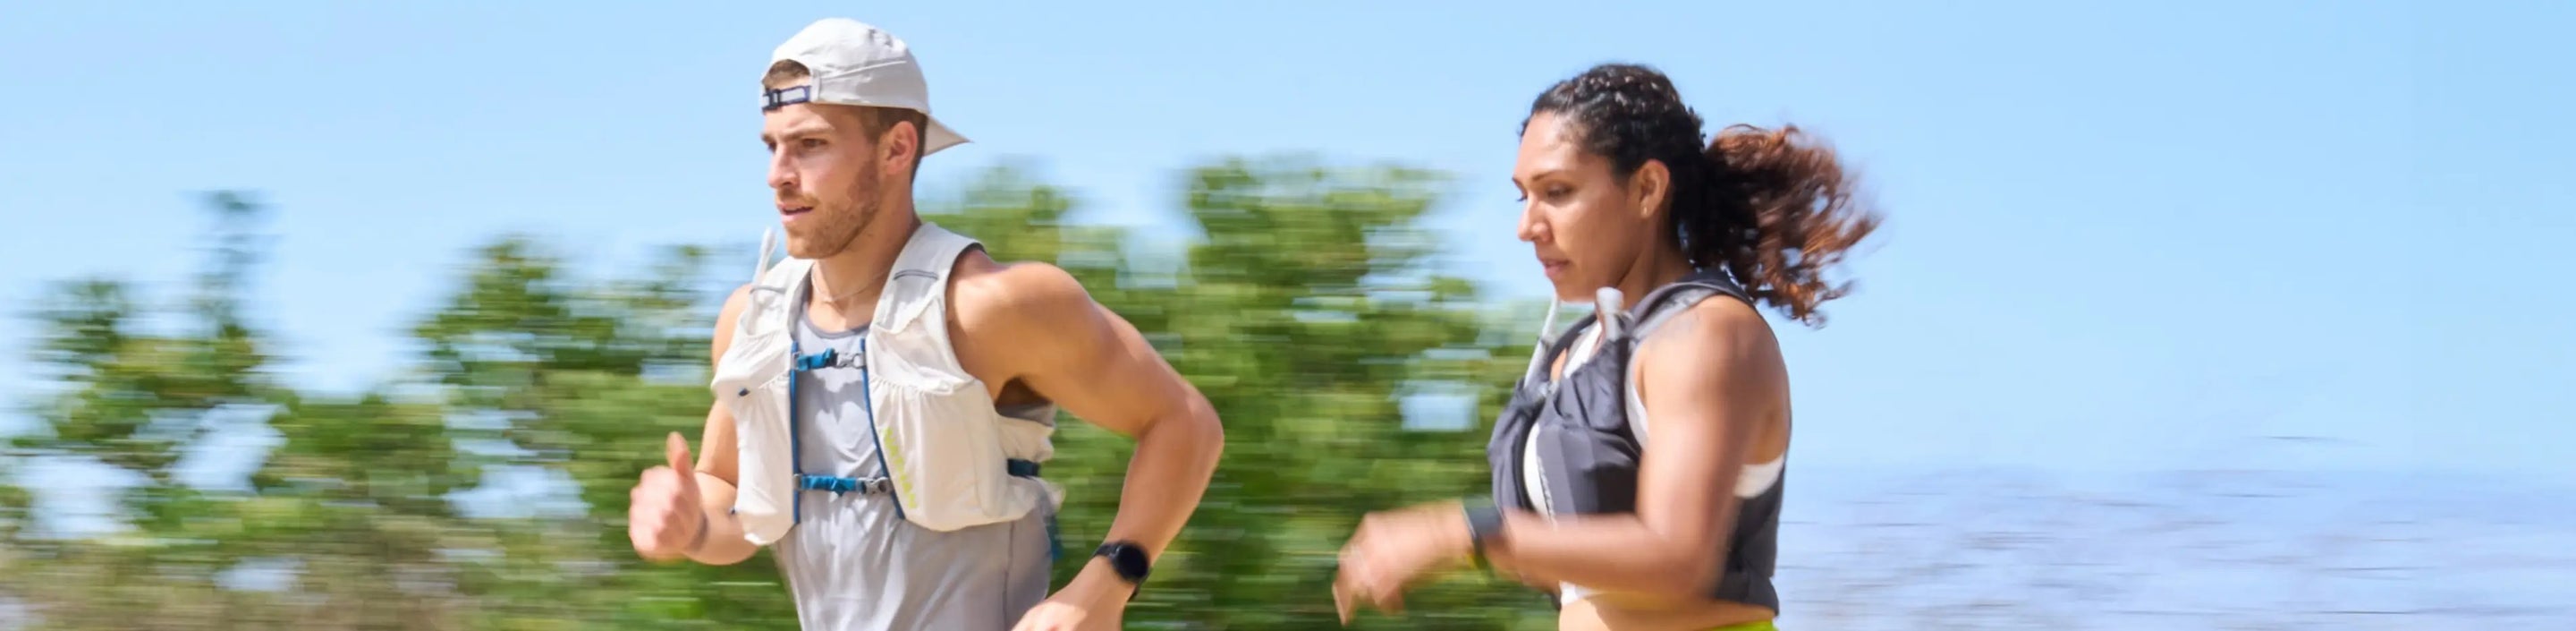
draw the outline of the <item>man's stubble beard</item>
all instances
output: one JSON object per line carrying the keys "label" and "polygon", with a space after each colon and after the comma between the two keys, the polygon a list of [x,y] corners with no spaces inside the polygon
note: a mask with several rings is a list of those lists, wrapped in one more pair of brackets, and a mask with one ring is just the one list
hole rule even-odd
{"label": "man's stubble beard", "polygon": [[844,218],[820,223],[803,249],[791,244],[790,255],[800,259],[819,260],[843,253],[867,231],[878,217],[882,205],[874,194],[877,188],[874,178],[855,183],[847,198],[854,202]]}

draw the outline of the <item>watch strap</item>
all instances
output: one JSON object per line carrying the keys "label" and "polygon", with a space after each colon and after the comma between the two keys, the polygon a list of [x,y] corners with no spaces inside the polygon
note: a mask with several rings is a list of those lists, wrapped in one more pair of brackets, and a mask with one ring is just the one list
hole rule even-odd
{"label": "watch strap", "polygon": [[1096,549],[1093,556],[1106,558],[1119,577],[1131,585],[1130,600],[1141,590],[1142,583],[1147,579],[1151,572],[1151,563],[1147,556],[1143,547],[1127,541],[1113,541],[1103,545]]}
{"label": "watch strap", "polygon": [[1486,545],[1500,535],[1503,529],[1503,520],[1501,512],[1491,501],[1483,498],[1474,498],[1461,502],[1469,532],[1473,564],[1480,569],[1489,569],[1486,557]]}

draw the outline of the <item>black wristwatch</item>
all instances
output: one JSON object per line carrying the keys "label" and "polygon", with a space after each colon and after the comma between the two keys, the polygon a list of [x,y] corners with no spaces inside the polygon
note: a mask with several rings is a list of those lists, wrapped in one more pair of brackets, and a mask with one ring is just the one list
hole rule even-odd
{"label": "black wristwatch", "polygon": [[1093,556],[1106,558],[1121,578],[1131,585],[1130,600],[1141,589],[1141,585],[1150,573],[1151,563],[1142,547],[1128,541],[1113,541],[1098,547]]}
{"label": "black wristwatch", "polygon": [[1488,543],[1501,535],[1504,523],[1501,511],[1490,501],[1483,498],[1471,498],[1462,502],[1472,547],[1471,556],[1474,565],[1481,569],[1487,568],[1485,550]]}

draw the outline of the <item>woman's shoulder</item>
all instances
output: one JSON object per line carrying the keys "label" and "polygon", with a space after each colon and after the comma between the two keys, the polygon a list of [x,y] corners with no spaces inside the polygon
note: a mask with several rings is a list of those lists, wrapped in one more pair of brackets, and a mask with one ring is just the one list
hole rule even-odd
{"label": "woman's shoulder", "polygon": [[1673,314],[1641,340],[1631,360],[1643,404],[1652,408],[1660,398],[1667,405],[1687,405],[1726,400],[1760,399],[1762,393],[1785,386],[1785,367],[1774,331],[1759,312],[1743,301],[1720,295],[1694,303]]}
{"label": "woman's shoulder", "polygon": [[1648,355],[1676,353],[1712,359],[1735,356],[1734,351],[1777,354],[1777,339],[1770,325],[1751,304],[1722,293],[1715,293],[1688,305],[1674,308],[1673,312],[1663,316],[1639,343],[1639,353]]}

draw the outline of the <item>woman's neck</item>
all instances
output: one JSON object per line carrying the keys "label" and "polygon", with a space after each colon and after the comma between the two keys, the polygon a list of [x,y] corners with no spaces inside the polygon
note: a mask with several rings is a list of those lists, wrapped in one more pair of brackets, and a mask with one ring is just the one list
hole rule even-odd
{"label": "woman's neck", "polygon": [[1653,290],[1680,280],[1694,271],[1684,255],[1670,248],[1656,248],[1636,260],[1615,286],[1621,293],[1624,304],[1618,306],[1623,310],[1629,308]]}

